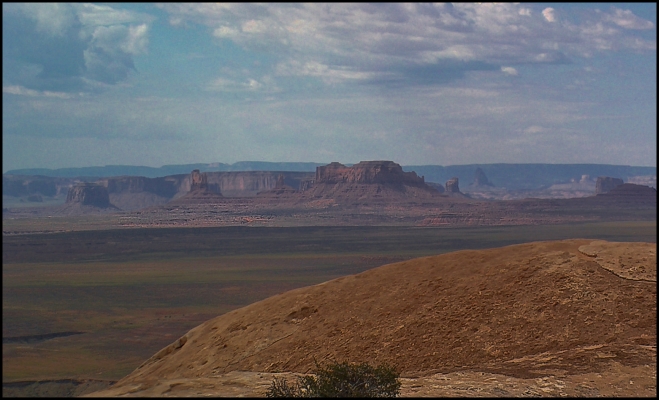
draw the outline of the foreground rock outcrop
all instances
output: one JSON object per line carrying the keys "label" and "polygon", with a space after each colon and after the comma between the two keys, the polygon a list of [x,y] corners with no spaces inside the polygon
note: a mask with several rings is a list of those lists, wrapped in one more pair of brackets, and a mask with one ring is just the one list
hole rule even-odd
{"label": "foreground rock outcrop", "polygon": [[[395,364],[406,378],[422,376],[429,387],[420,388],[425,395],[442,396],[454,392],[461,379],[468,379],[473,390],[494,396],[521,395],[510,382],[533,382],[538,395],[569,396],[625,395],[648,396],[656,395],[656,243],[615,243],[582,239],[551,242],[539,242],[486,250],[462,251],[390,264],[363,273],[280,294],[218,317],[198,326],[153,356],[112,388],[94,395],[160,396],[175,388],[180,396],[208,393],[220,395],[226,376],[251,372],[254,383],[260,373],[286,372],[305,373],[314,367],[314,359]],[[556,382],[548,388],[537,382]]]}

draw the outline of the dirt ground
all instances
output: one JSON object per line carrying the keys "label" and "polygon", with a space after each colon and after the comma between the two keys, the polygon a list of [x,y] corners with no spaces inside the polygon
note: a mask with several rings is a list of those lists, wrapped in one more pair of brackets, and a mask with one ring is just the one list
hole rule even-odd
{"label": "dirt ground", "polygon": [[580,239],[522,244],[487,250],[463,251],[405,261],[274,296],[205,322],[163,349],[113,387],[89,396],[263,396],[275,373],[300,374],[312,371],[315,359],[321,362],[328,360],[393,364],[401,371],[403,396],[586,396],[656,396],[656,243],[615,243]]}

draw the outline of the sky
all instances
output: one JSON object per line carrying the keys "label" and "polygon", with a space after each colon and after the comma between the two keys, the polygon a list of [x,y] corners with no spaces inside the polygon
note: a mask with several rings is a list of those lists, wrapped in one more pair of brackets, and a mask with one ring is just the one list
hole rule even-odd
{"label": "sky", "polygon": [[656,56],[656,3],[422,4],[418,3],[246,4],[3,3],[2,50],[3,69],[2,136],[3,172],[20,168],[57,168],[114,165],[159,166],[177,164],[249,161],[355,163],[364,160],[391,160],[402,165],[448,165],[502,163],[594,163],[656,167],[657,145]]}

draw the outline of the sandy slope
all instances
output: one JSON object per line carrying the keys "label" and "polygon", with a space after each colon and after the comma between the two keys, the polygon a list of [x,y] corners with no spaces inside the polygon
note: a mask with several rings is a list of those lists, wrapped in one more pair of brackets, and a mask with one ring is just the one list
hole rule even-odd
{"label": "sandy slope", "polygon": [[403,374],[403,395],[463,395],[470,396],[583,395],[654,396],[656,392],[656,243],[612,243],[587,239],[532,243],[478,251],[462,251],[386,265],[362,273],[281,294],[205,322],[162,350],[112,388],[92,395],[113,396],[262,395],[275,372],[307,373],[313,366],[313,359],[395,364]]}

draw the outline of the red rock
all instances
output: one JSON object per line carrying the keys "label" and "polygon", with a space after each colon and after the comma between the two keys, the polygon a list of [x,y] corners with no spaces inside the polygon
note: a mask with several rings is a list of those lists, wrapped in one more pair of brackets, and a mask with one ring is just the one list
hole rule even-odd
{"label": "red rock", "polygon": [[110,206],[109,195],[107,188],[99,184],[93,183],[83,183],[72,187],[69,191],[67,195],[66,203],[79,203],[85,205],[90,205],[103,208]]}

